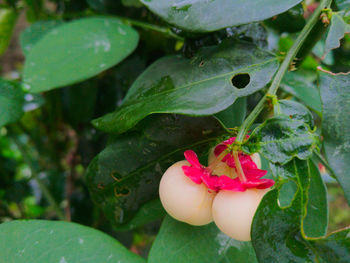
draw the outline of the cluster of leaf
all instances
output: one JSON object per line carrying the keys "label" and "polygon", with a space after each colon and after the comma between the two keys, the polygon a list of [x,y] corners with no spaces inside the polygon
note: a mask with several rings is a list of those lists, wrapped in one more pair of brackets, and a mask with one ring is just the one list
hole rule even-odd
{"label": "cluster of leaf", "polygon": [[[15,162],[6,173],[12,185],[16,182],[16,161],[32,171],[27,184],[34,180],[36,184],[27,191],[41,195],[48,189],[59,204],[69,203],[67,217],[71,216],[73,221],[92,226],[110,233],[139,229],[166,216],[158,198],[158,187],[161,176],[172,163],[183,159],[183,150],[192,149],[205,159],[209,149],[224,138],[230,136],[255,106],[278,70],[281,52],[286,52],[306,22],[306,6],[300,0],[232,1],[170,0],[78,1],[52,0],[54,11],[40,0],[25,1],[7,0],[0,12],[0,34],[5,41],[0,42],[0,55],[7,48],[18,13],[25,7],[28,20],[34,22],[20,34],[20,43],[25,59],[20,79],[13,81],[0,79],[0,127],[5,126],[1,131],[10,138],[19,152],[20,158],[10,158],[1,153],[0,164]],[[318,65],[334,70],[347,70],[350,66],[349,58],[336,63],[336,58],[349,54],[349,39],[338,49],[340,41],[349,30],[349,1],[336,0],[332,5],[332,10],[324,11],[326,21],[319,21],[298,53],[296,63],[299,68],[284,75],[277,101],[272,100],[259,119],[262,124],[256,126],[242,148],[247,153],[259,152],[270,164],[271,173],[277,183],[275,188],[265,196],[255,216],[252,228],[252,242],[238,242],[221,233],[214,224],[203,227],[193,227],[165,217],[148,256],[150,262],[350,262],[349,228],[327,236],[328,210],[326,189],[314,160],[321,150],[330,171],[342,187],[349,202],[350,181],[347,172],[350,162],[350,75],[336,75],[315,71]],[[118,241],[94,229],[72,223],[30,220],[0,224],[0,262],[145,262],[142,258],[125,249]],[[34,218],[55,218],[52,200],[49,209],[39,196],[39,212],[21,217]],[[11,206],[7,202],[9,188],[0,189],[0,215]],[[319,87],[315,84],[319,74]]]}

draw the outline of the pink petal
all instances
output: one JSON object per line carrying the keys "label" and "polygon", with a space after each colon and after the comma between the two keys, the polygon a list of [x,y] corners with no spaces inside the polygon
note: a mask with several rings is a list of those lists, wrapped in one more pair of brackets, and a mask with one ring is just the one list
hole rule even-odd
{"label": "pink petal", "polygon": [[219,177],[208,174],[204,174],[202,177],[203,182],[208,188],[208,189],[216,191],[220,190],[220,188],[218,188],[218,186],[217,181]]}
{"label": "pink petal", "polygon": [[264,189],[272,187],[275,183],[274,180],[270,179],[260,179],[261,183],[260,185],[255,188],[260,189]]}
{"label": "pink petal", "polygon": [[202,168],[202,166],[199,162],[198,158],[195,152],[191,150],[186,150],[184,153],[184,155],[187,161],[194,167],[198,168]]}
{"label": "pink petal", "polygon": [[219,145],[215,147],[214,152],[215,156],[219,156],[227,147],[227,146],[223,144],[219,144]]}
{"label": "pink petal", "polygon": [[239,192],[245,191],[245,187],[243,186],[238,178],[233,179],[229,177],[224,175],[225,176],[220,176],[218,179],[218,187],[220,190],[224,190],[241,191]]}
{"label": "pink petal", "polygon": [[198,184],[202,183],[202,173],[200,169],[194,167],[186,166],[182,166],[182,169],[185,175],[193,181],[194,183]]}
{"label": "pink petal", "polygon": [[267,171],[266,170],[256,169],[247,169],[249,170],[244,170],[244,173],[248,180],[248,181],[253,180],[259,179],[260,178],[266,175],[267,173]]}

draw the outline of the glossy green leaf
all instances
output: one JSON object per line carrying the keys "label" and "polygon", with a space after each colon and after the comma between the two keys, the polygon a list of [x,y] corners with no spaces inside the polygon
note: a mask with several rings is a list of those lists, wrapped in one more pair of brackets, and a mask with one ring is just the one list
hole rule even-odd
{"label": "glossy green leaf", "polygon": [[13,263],[37,263],[41,262],[50,263],[68,263],[72,262],[87,263],[105,263],[109,262],[132,263],[141,263],[146,261],[140,257],[129,251],[113,238],[97,230],[84,226],[73,223],[55,221],[35,220],[23,220],[0,224],[0,262]]}
{"label": "glossy green leaf", "polygon": [[27,56],[29,52],[38,41],[47,33],[54,28],[58,26],[63,24],[63,21],[59,20],[43,20],[33,24],[28,27],[21,33],[20,38],[20,45],[23,53]]}
{"label": "glossy green leaf", "polygon": [[15,25],[17,16],[16,12],[12,9],[5,8],[1,8],[0,11],[0,55],[1,55],[6,51],[9,44],[11,40],[12,32]]}
{"label": "glossy green leaf", "polygon": [[184,150],[193,149],[200,155],[207,153],[211,145],[224,130],[217,120],[211,117],[194,118],[174,115],[154,115],[141,122],[136,130],[111,139],[108,146],[90,163],[87,173],[86,181],[92,197],[98,206],[102,208],[106,216],[115,226],[127,224],[133,217],[141,206],[147,202],[158,197],[158,188],[160,179],[167,168],[177,161],[184,159]]}
{"label": "glossy green leaf", "polygon": [[0,127],[9,123],[17,121],[23,114],[24,94],[21,89],[20,85],[14,82],[7,81],[0,78]]}
{"label": "glossy green leaf", "polygon": [[284,12],[300,2],[302,0],[286,0],[282,1],[268,0],[263,1],[247,0],[218,0],[214,1],[194,0],[170,0],[166,1],[158,0],[141,0],[141,2],[149,8],[153,12],[171,24],[189,31],[206,32],[213,31],[224,28],[264,20],[273,16]]}
{"label": "glossy green leaf", "polygon": [[309,126],[302,121],[296,119],[292,119],[288,116],[283,115],[279,115],[272,118],[268,119],[254,130],[249,139],[243,146],[243,150],[248,153],[260,152],[263,156],[271,162],[285,164],[293,158],[296,157],[303,160],[308,159],[311,155],[313,150],[318,142],[318,137],[311,131]]}
{"label": "glossy green leaf", "polygon": [[337,6],[340,10],[346,10],[344,11],[350,10],[350,0],[335,0],[335,2]]}
{"label": "glossy green leaf", "polygon": [[288,207],[296,197],[297,190],[301,187],[297,177],[301,176],[303,180],[305,179],[307,183],[306,187],[298,190],[304,190],[304,202],[307,202],[306,209],[306,214],[303,223],[303,230],[306,236],[311,237],[318,237],[323,236],[327,233],[328,219],[328,208],[326,188],[318,170],[314,163],[311,160],[303,161],[296,159],[283,166],[271,164],[270,167],[274,176],[277,181],[277,185],[281,185],[279,188],[279,199],[281,207]]}
{"label": "glossy green leaf", "polygon": [[287,32],[292,33],[299,32],[305,26],[306,22],[305,18],[304,17],[304,11],[303,4],[299,4],[285,12],[268,20],[264,21],[265,24],[279,31],[280,32]]}
{"label": "glossy green leaf", "polygon": [[40,39],[32,48],[26,59],[24,67],[23,80],[31,92],[40,92],[64,86],[84,80],[93,76],[117,64],[131,53],[136,47],[138,40],[137,32],[128,26],[121,23],[118,19],[107,17],[92,17],[81,19],[66,23],[51,30]]}
{"label": "glossy green leaf", "polygon": [[303,223],[303,227],[306,237],[316,237],[325,236],[327,232],[328,222],[328,211],[327,192],[326,187],[323,181],[319,171],[315,164],[309,161],[308,169],[307,173],[310,178],[310,185],[308,190],[308,194],[307,213]]}
{"label": "glossy green leaf", "polygon": [[231,106],[230,106],[226,109],[216,114],[215,113],[215,117],[222,122],[224,126],[228,128],[232,128],[240,126],[243,122],[245,118],[247,110],[247,101],[245,97],[237,99]]}
{"label": "glossy green leaf", "polygon": [[310,126],[310,128],[313,128],[314,124],[313,117],[310,111],[303,105],[295,101],[289,100],[279,100],[279,107],[280,113],[289,116],[291,119],[303,121],[304,122]]}
{"label": "glossy green leaf", "polygon": [[324,72],[320,72],[320,89],[323,108],[322,134],[324,138],[324,147],[325,155],[339,182],[343,189],[348,202],[350,203],[350,181],[349,177],[350,163],[350,81],[350,75],[332,75]]}
{"label": "glossy green leaf", "polygon": [[318,89],[314,83],[316,79],[316,75],[314,73],[306,71],[299,70],[297,71],[287,72],[283,79],[281,84],[281,88],[291,94],[304,103],[314,111],[320,115],[322,111],[321,101]]}
{"label": "glossy green leaf", "polygon": [[346,229],[342,231],[326,237],[314,238],[308,238],[305,234],[305,225],[303,219],[307,213],[314,213],[314,222],[320,220],[314,210],[309,210],[308,202],[315,196],[311,196],[310,185],[310,177],[312,164],[310,160],[304,161],[295,159],[284,166],[279,168],[279,173],[275,175],[284,177],[287,174],[293,177],[294,182],[298,185],[299,189],[290,207],[280,208],[277,202],[279,189],[274,190],[265,195],[254,217],[252,228],[252,241],[259,263],[284,262],[324,262],[339,262],[344,263],[350,261],[350,230]]}
{"label": "glossy green leaf", "polygon": [[343,39],[345,34],[350,33],[350,24],[347,24],[339,13],[333,13],[331,18],[331,22],[330,25],[325,44],[324,55],[328,53],[333,49],[340,47],[340,40]]}
{"label": "glossy green leaf", "polygon": [[[218,46],[204,47],[191,59],[175,56],[164,57],[153,64],[136,80],[128,92],[121,107],[114,112],[93,121],[96,128],[108,132],[121,133],[126,131],[148,115],[155,113],[176,113],[192,115],[210,115],[221,111],[232,105],[237,98],[249,95],[263,88],[271,79],[277,68],[278,64],[277,58],[249,43],[227,41]],[[246,76],[245,82],[240,82],[242,73]],[[243,89],[232,85],[231,78],[237,86],[243,85]]]}
{"label": "glossy green leaf", "polygon": [[161,263],[165,262],[170,263],[188,262],[195,263],[211,263],[215,262],[219,263],[240,262],[246,262],[253,263],[257,262],[254,251],[250,242],[240,242],[230,238],[224,234],[212,223],[208,225],[198,227],[177,221],[169,216],[167,216],[164,221],[151,249],[148,260],[149,263]]}
{"label": "glossy green leaf", "polygon": [[145,204],[140,208],[135,216],[127,223],[123,225],[116,227],[116,230],[120,231],[125,230],[130,230],[155,221],[160,219],[166,215],[166,213],[159,199],[155,199]]}

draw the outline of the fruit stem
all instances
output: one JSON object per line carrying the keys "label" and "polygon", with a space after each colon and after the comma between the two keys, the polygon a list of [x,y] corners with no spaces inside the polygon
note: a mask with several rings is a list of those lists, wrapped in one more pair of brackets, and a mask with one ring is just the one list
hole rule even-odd
{"label": "fruit stem", "polygon": [[216,167],[229,152],[229,151],[230,150],[226,149],[221,153],[217,156],[217,157],[208,167],[209,170],[212,171],[216,168]]}
{"label": "fruit stem", "polygon": [[[320,18],[320,16],[323,11],[323,9],[329,7],[332,1],[333,0],[322,0],[322,1],[314,12],[309,20],[298,36],[293,45],[288,52],[273,79],[271,85],[268,90],[267,94],[271,95],[275,95],[284,76],[304,42],[307,37]],[[260,101],[249,115],[245,120],[240,128],[236,139],[236,143],[240,144],[244,141],[245,136],[249,129],[263,109],[267,98],[266,94]]]}
{"label": "fruit stem", "polygon": [[240,162],[239,157],[239,153],[236,151],[234,151],[233,154],[233,156],[235,164],[238,177],[241,182],[246,182],[247,180],[246,178]]}

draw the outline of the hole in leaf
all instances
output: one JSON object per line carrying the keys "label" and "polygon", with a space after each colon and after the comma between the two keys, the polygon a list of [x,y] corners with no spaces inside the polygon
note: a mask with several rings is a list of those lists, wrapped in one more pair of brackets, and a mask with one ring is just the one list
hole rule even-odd
{"label": "hole in leaf", "polygon": [[129,195],[130,191],[129,189],[125,188],[118,189],[117,187],[113,190],[115,191],[115,195],[118,196],[125,196]]}
{"label": "hole in leaf", "polygon": [[233,86],[239,89],[242,89],[246,87],[250,82],[250,77],[248,73],[241,73],[232,77],[231,82]]}
{"label": "hole in leaf", "polygon": [[111,174],[112,178],[117,181],[120,181],[122,179],[122,175],[116,172],[115,172]]}

